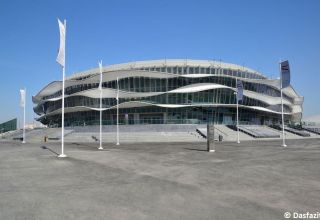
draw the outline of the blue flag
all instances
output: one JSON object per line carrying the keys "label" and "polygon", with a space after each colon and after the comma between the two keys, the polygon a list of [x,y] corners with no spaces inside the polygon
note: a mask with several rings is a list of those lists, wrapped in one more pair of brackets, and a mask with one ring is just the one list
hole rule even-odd
{"label": "blue flag", "polygon": [[237,101],[241,101],[243,98],[243,84],[241,80],[237,80]]}
{"label": "blue flag", "polygon": [[290,84],[290,70],[289,63],[288,61],[284,61],[282,62],[281,63],[281,88],[285,88],[289,86]]}

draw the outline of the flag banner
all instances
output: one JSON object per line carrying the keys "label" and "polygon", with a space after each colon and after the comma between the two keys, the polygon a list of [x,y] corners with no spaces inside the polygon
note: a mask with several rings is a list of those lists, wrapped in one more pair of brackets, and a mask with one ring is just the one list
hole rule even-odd
{"label": "flag banner", "polygon": [[288,60],[286,61],[281,62],[281,88],[285,88],[289,86],[290,84],[290,69]]}
{"label": "flag banner", "polygon": [[63,68],[65,65],[65,30],[66,32],[65,27],[65,25],[58,19],[59,28],[60,32],[60,45],[58,55],[56,60]]}
{"label": "flag banner", "polygon": [[241,101],[243,98],[243,84],[241,80],[237,80],[237,101]]}
{"label": "flag banner", "polygon": [[[99,66],[100,74],[102,75],[102,61],[99,62]],[[102,90],[102,76],[101,77],[100,75],[100,80],[99,89]]]}
{"label": "flag banner", "polygon": [[25,107],[25,97],[26,93],[25,90],[21,89],[20,90],[20,105],[21,107]]}
{"label": "flag banner", "polygon": [[119,100],[119,81],[117,77],[117,91],[116,100]]}

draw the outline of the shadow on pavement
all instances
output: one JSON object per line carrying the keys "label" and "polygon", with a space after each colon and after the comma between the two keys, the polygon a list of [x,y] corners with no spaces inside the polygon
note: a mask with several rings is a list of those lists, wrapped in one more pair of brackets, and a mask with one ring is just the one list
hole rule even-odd
{"label": "shadow on pavement", "polygon": [[201,149],[189,148],[185,148],[183,149],[194,151],[198,151],[207,152],[207,150],[205,149]]}
{"label": "shadow on pavement", "polygon": [[45,146],[41,146],[42,149],[46,149],[50,151],[56,155],[60,155],[58,153],[49,148]]}

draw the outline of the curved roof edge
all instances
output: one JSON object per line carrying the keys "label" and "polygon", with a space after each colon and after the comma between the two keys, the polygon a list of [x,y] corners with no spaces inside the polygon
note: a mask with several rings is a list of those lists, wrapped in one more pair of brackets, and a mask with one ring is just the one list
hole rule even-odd
{"label": "curved roof edge", "polygon": [[[172,66],[191,66],[212,67],[229,68],[235,70],[244,70],[248,72],[256,74],[267,78],[265,75],[253,69],[239,65],[220,61],[212,60],[203,60],[183,59],[161,59],[157,60],[135,61],[131,62],[116,64],[109,65],[103,67],[103,72],[106,72],[119,70],[139,68],[145,67]],[[84,77],[89,75],[98,73],[100,68],[96,67],[98,68],[91,69],[73,74],[65,78],[68,79],[72,79],[80,77]]]}

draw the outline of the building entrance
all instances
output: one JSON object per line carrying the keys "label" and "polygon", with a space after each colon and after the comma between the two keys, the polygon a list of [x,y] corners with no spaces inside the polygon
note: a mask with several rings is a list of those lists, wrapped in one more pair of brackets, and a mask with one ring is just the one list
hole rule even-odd
{"label": "building entrance", "polygon": [[140,114],[139,116],[140,120],[140,124],[162,124],[164,123],[164,119],[163,114]]}

